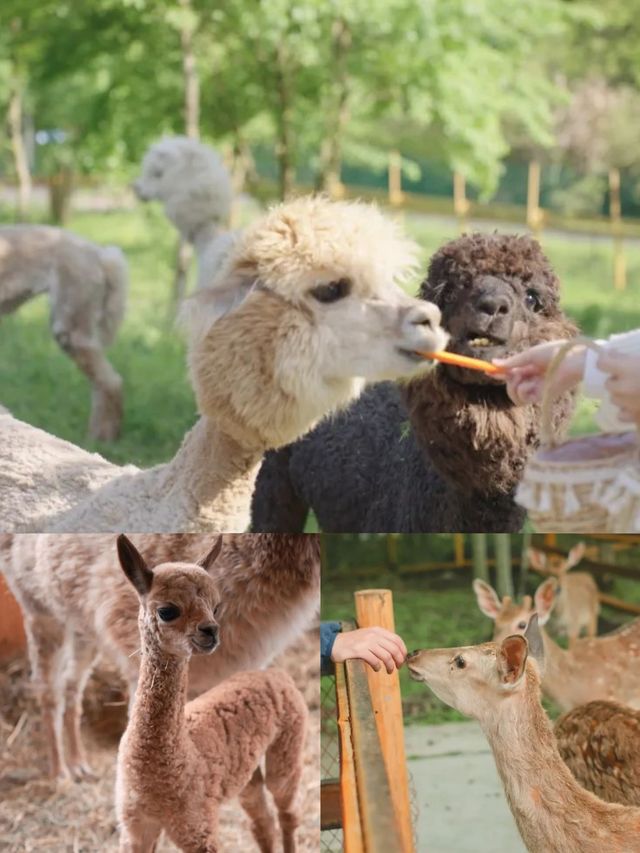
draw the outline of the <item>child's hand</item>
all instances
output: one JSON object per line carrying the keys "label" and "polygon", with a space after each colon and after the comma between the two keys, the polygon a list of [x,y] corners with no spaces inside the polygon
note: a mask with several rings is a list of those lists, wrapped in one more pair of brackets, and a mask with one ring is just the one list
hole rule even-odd
{"label": "child's hand", "polygon": [[640,358],[636,355],[629,355],[620,353],[610,348],[600,354],[597,363],[598,368],[610,376],[604,384],[611,400],[620,410],[619,416],[621,421],[632,422],[640,425]]}
{"label": "child's hand", "polygon": [[378,627],[372,627],[339,633],[335,639],[330,658],[335,662],[342,662],[346,660],[356,658],[364,660],[377,672],[384,665],[388,673],[392,673],[396,668],[400,668],[407,656],[407,650],[402,638],[388,630]]}
{"label": "child's hand", "polygon": [[[493,359],[494,363],[505,369],[507,391],[514,404],[521,405],[541,401],[544,384],[544,378],[549,365],[561,346],[566,343],[564,339],[540,344],[506,359]],[[585,346],[577,346],[565,358],[555,373],[551,386],[552,397],[556,398],[580,382],[584,370],[585,354]]]}

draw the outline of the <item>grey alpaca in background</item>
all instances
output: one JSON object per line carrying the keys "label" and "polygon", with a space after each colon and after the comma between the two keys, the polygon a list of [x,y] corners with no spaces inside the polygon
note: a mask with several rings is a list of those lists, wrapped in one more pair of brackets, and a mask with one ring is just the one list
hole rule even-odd
{"label": "grey alpaca in background", "polygon": [[124,316],[128,283],[127,265],[123,253],[115,246],[100,246],[59,228],[33,225],[17,225],[0,228],[0,315],[11,313],[28,300],[42,293],[47,293],[50,305],[50,325],[52,334],[61,348],[88,378],[92,386],[92,403],[88,434],[96,440],[113,441],[120,432],[122,413],[122,379],[107,359],[104,350],[112,342]]}
{"label": "grey alpaca in background", "polygon": [[[520,531],[525,511],[515,503],[514,494],[527,459],[539,442],[539,407],[513,407],[501,380],[454,366],[441,365],[405,384],[383,383],[373,386],[346,410],[323,422],[303,439],[265,456],[253,496],[252,529],[256,531],[303,531],[309,509],[313,510],[322,530],[332,532]],[[504,356],[546,340],[574,336],[576,329],[559,308],[559,280],[537,242],[528,236],[471,234],[447,243],[434,254],[419,295],[441,307],[443,327],[451,334],[448,350],[485,359]],[[566,395],[557,401],[553,420],[558,430],[567,423],[573,408],[573,395]]]}

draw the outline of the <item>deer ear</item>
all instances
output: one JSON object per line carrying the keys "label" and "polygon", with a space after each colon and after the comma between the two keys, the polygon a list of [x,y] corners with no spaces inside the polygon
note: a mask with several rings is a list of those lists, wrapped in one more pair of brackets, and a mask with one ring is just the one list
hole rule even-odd
{"label": "deer ear", "polygon": [[566,565],[567,565],[567,569],[576,565],[585,557],[586,545],[584,542],[580,542],[571,548],[569,552]]}
{"label": "deer ear", "polygon": [[533,567],[539,570],[545,570],[547,561],[545,553],[533,548],[529,548],[527,554],[528,552],[529,561]]}
{"label": "deer ear", "polygon": [[150,591],[153,579],[153,573],[147,566],[141,555],[129,539],[123,533],[117,537],[117,550],[120,564],[126,576],[136,590],[139,596],[143,597],[147,595]]}
{"label": "deer ear", "polygon": [[534,658],[542,674],[544,670],[545,664],[544,645],[538,622],[539,618],[536,612],[531,617],[524,636],[527,642],[530,655]]}
{"label": "deer ear", "polygon": [[535,609],[537,613],[540,627],[548,621],[554,604],[557,587],[557,579],[553,577],[544,581],[537,589],[534,597]]}
{"label": "deer ear", "polygon": [[473,587],[480,610],[491,619],[495,620],[500,612],[502,606],[499,597],[493,588],[485,582],[476,578],[473,582]]}
{"label": "deer ear", "polygon": [[513,635],[506,638],[502,643],[498,652],[498,669],[501,682],[505,684],[516,684],[523,675],[528,653],[527,641],[520,635]]}
{"label": "deer ear", "polygon": [[213,566],[219,555],[223,544],[223,536],[218,536],[207,554],[198,560],[197,565],[209,572]]}

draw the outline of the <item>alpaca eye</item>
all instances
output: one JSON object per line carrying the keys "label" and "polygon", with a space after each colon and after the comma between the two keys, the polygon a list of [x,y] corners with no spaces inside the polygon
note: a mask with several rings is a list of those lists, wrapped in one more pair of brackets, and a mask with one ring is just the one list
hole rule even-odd
{"label": "alpaca eye", "polygon": [[158,615],[162,621],[167,622],[173,621],[180,616],[180,610],[177,606],[173,605],[166,605],[168,606],[159,607],[157,610]]}
{"label": "alpaca eye", "polygon": [[221,604],[217,604],[213,610],[213,615],[216,616],[217,616],[220,610]]}
{"label": "alpaca eye", "polygon": [[466,668],[466,662],[462,656],[460,655],[459,655],[455,657],[454,662],[457,668],[462,669]]}
{"label": "alpaca eye", "polygon": [[335,302],[347,296],[351,289],[351,282],[347,279],[341,279],[336,281],[325,284],[319,285],[311,289],[310,293],[313,298],[322,303],[330,303]]}
{"label": "alpaca eye", "polygon": [[522,621],[517,624],[518,629],[523,630],[527,628],[527,623],[524,621]]}
{"label": "alpaca eye", "polygon": [[541,310],[542,306],[539,295],[536,291],[532,289],[527,289],[525,296],[525,302],[526,306],[536,312]]}

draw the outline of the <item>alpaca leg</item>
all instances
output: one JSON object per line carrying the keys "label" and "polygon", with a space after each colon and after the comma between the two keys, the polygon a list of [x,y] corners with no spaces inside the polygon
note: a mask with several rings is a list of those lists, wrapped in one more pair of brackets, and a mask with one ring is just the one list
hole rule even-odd
{"label": "alpaca leg", "polygon": [[282,836],[284,853],[296,853],[295,830],[299,822],[299,816],[296,801],[302,774],[302,752],[304,744],[304,730],[293,728],[283,733],[268,749],[266,759],[266,784],[272,795],[277,806]]}
{"label": "alpaca leg", "polygon": [[94,781],[96,777],[91,770],[84,749],[80,727],[82,715],[82,703],[85,687],[93,668],[96,657],[94,648],[83,639],[74,636],[71,641],[73,652],[68,659],[65,674],[65,709],[63,721],[63,726],[67,742],[68,754],[68,765],[74,779],[78,781],[85,779]]}
{"label": "alpaca leg", "polygon": [[265,788],[263,775],[259,765],[248,784],[239,796],[240,803],[250,818],[252,831],[261,853],[273,853],[275,842],[275,824],[273,816],[270,811],[265,795]]}
{"label": "alpaca leg", "polygon": [[52,329],[57,342],[64,352],[75,362],[77,366],[88,378],[92,386],[92,403],[88,434],[93,438],[106,441],[114,440],[119,434],[122,416],[122,379],[107,359],[100,343],[95,336],[76,327],[69,329],[66,324],[71,325],[70,321],[62,325],[52,315]]}
{"label": "alpaca leg", "polygon": [[25,616],[25,625],[30,657],[32,683],[41,708],[43,733],[49,753],[50,774],[52,778],[69,778],[71,774],[65,760],[64,740],[63,736],[64,690],[63,672],[65,655],[67,651],[65,644],[66,640],[64,631],[54,620],[39,616]]}
{"label": "alpaca leg", "polygon": [[123,823],[120,830],[119,847],[119,853],[153,853],[156,849],[156,844],[161,832],[161,828],[159,824],[147,821],[137,819]]}

